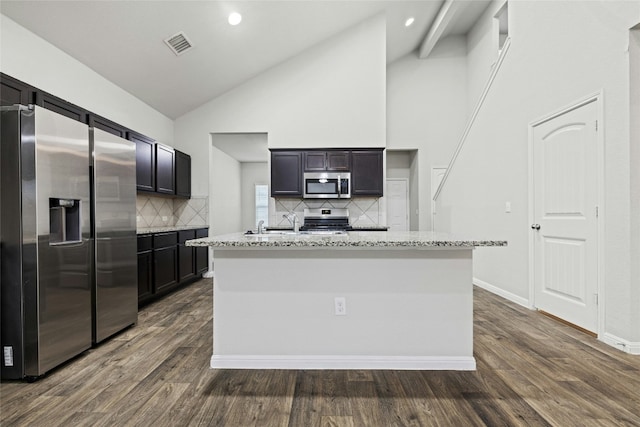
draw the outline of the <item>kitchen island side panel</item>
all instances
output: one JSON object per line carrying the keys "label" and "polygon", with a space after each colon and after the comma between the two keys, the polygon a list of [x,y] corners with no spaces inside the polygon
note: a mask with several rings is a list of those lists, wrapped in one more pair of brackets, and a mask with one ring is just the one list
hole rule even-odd
{"label": "kitchen island side panel", "polygon": [[[362,369],[374,367],[396,369],[474,369],[473,342],[472,248],[438,249],[307,250],[275,249],[215,248],[214,309],[214,343],[212,367],[237,368],[345,368]],[[334,315],[334,300],[337,296],[346,298],[346,316]],[[377,364],[368,363],[375,358]]]}

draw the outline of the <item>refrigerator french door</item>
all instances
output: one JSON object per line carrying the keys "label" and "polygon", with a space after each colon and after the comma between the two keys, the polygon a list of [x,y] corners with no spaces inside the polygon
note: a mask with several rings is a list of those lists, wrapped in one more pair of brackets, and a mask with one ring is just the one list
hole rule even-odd
{"label": "refrigerator french door", "polygon": [[136,193],[135,144],[99,129],[91,128],[93,194],[92,195],[92,216],[94,244],[93,305],[93,343],[99,342],[137,321],[137,244],[135,211]]}
{"label": "refrigerator french door", "polygon": [[37,377],[90,347],[92,338],[90,200],[89,152],[88,126],[42,108],[16,106],[1,108],[1,203],[0,207],[1,255],[1,301],[2,379]]}

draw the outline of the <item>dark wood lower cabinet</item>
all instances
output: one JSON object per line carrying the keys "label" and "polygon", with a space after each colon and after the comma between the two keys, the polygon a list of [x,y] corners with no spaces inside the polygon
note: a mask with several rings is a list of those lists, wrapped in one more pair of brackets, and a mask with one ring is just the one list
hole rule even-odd
{"label": "dark wood lower cabinet", "polygon": [[195,270],[195,251],[193,247],[185,246],[184,242],[195,238],[195,230],[184,230],[178,232],[178,263],[179,281],[185,281],[194,277],[196,273]]}
{"label": "dark wood lower cabinet", "polygon": [[191,247],[184,244],[186,240],[208,236],[208,228],[161,233],[138,235],[138,299],[139,305],[149,302],[168,293],[181,286],[192,282],[200,278],[203,272],[208,270],[208,248],[204,247],[200,248]]}
{"label": "dark wood lower cabinet", "polygon": [[159,249],[154,249],[153,253],[154,259],[154,283],[156,293],[160,293],[168,288],[172,287],[178,283],[177,261],[178,259],[176,246]]}
{"label": "dark wood lower cabinet", "polygon": [[153,285],[153,255],[152,251],[138,252],[138,300],[146,300],[152,297],[154,292]]}
{"label": "dark wood lower cabinet", "polygon": [[[199,275],[207,271],[208,269],[208,247],[195,247],[195,273]],[[197,229],[196,232],[196,238],[202,238],[208,236],[208,229]]]}

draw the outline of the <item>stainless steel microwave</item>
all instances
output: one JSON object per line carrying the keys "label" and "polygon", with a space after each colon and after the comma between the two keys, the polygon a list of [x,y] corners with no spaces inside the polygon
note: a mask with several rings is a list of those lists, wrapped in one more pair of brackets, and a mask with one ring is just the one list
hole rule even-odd
{"label": "stainless steel microwave", "polygon": [[351,197],[350,185],[351,175],[349,172],[304,172],[304,198],[317,199],[347,199]]}

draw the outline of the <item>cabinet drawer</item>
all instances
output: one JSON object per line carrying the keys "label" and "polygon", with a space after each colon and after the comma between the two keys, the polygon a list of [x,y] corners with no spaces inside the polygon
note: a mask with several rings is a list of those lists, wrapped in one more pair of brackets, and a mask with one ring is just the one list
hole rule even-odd
{"label": "cabinet drawer", "polygon": [[186,240],[190,240],[195,238],[196,234],[195,230],[182,230],[178,232],[178,243],[182,245]]}
{"label": "cabinet drawer", "polygon": [[203,228],[205,229],[197,229],[196,232],[196,238],[199,238],[208,237],[208,228]]}
{"label": "cabinet drawer", "polygon": [[137,237],[137,252],[142,252],[151,250],[153,246],[152,245],[152,235],[141,235]]}
{"label": "cabinet drawer", "polygon": [[153,248],[155,249],[167,247],[176,245],[178,240],[178,236],[176,232],[169,232],[167,233],[153,234]]}

